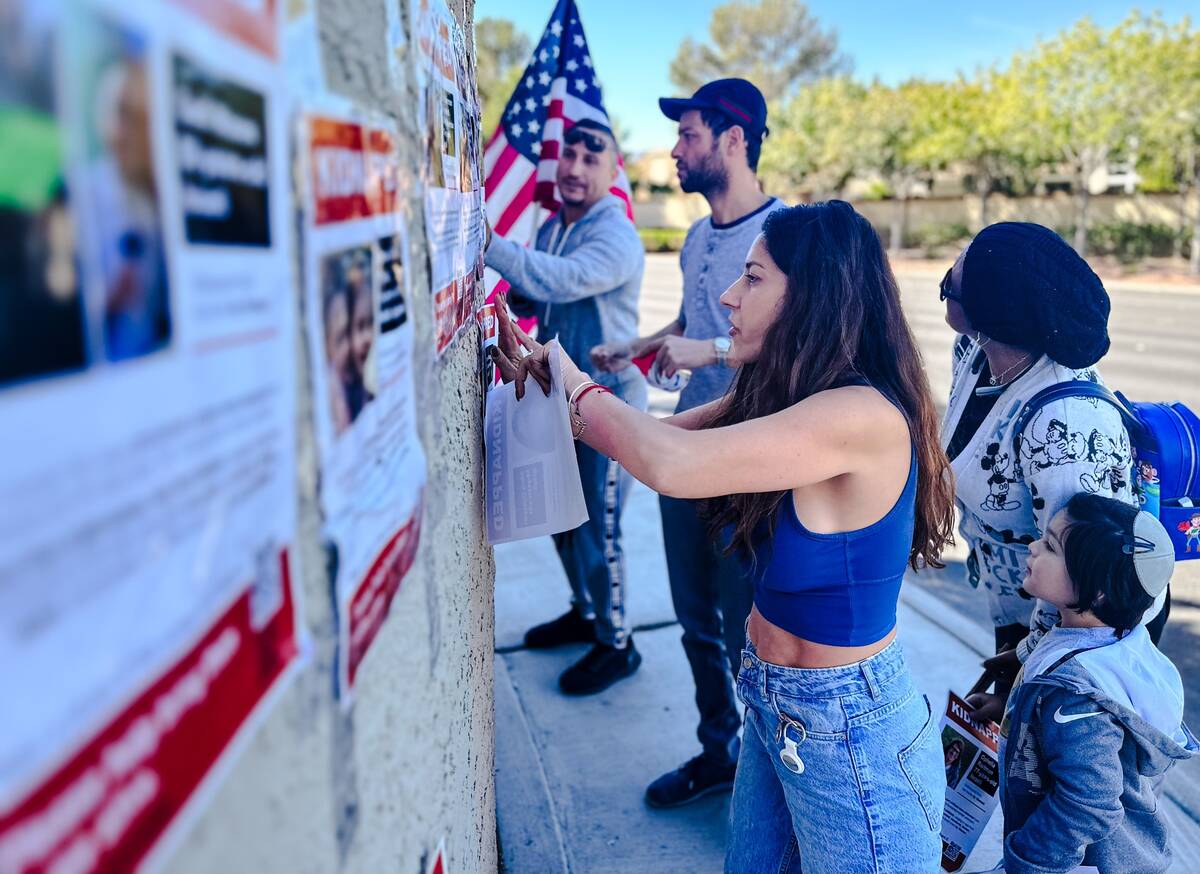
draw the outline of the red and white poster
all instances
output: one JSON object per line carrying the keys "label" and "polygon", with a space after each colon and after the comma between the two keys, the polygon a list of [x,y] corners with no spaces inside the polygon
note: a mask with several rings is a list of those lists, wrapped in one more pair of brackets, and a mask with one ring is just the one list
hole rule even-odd
{"label": "red and white poster", "polygon": [[998,804],[1000,728],[995,722],[981,723],[972,718],[969,707],[963,699],[951,692],[940,726],[947,784],[944,814],[941,832],[942,842],[941,868],[949,873],[962,870],[984,831]]}
{"label": "red and white poster", "polygon": [[480,107],[472,65],[468,60],[462,30],[443,0],[415,0],[413,7],[419,96],[419,125],[425,136],[422,159],[425,188],[425,213],[431,283],[434,305],[436,350],[439,357],[471,322],[483,296],[484,198],[482,168]]}
{"label": "red and white poster", "polygon": [[134,0],[58,3],[9,3],[6,35],[35,50],[4,58],[4,76],[17,96],[0,111],[7,121],[21,120],[22,174],[1,174],[0,365],[0,698],[6,702],[0,736],[0,872],[135,871],[166,853],[296,665],[303,650],[294,585],[295,506],[295,395],[286,121],[273,45],[273,2],[258,17],[264,40],[247,40],[242,15],[254,4],[224,4],[197,18],[192,4]]}
{"label": "red and white poster", "polygon": [[413,360],[414,333],[410,310],[411,293],[407,226],[398,206],[394,132],[347,116],[309,114],[303,121],[308,195],[306,226],[306,306],[313,375],[313,407],[321,464],[321,500],[326,536],[334,555],[336,604],[339,630],[338,671],[340,697],[348,706],[359,668],[413,562],[419,540],[426,460],[417,434]]}

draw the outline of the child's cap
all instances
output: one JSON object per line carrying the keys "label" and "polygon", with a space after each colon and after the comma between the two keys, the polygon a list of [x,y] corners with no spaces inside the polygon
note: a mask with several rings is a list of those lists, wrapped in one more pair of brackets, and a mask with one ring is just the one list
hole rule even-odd
{"label": "child's cap", "polygon": [[1135,518],[1132,534],[1127,535],[1123,552],[1133,556],[1135,572],[1144,590],[1153,597],[1157,597],[1167,586],[1173,571],[1175,560],[1175,550],[1168,533],[1156,517],[1145,511],[1140,511]]}

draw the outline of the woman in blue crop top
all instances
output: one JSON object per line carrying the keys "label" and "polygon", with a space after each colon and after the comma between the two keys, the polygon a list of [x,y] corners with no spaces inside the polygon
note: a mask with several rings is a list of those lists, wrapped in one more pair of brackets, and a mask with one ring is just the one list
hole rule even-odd
{"label": "woman in blue crop top", "polygon": [[[743,275],[724,292],[736,360],[744,362],[728,395],[714,403],[659,421],[597,388],[564,356],[563,382],[577,436],[664,495],[707,499],[711,531],[744,559],[755,597],[737,686],[747,714],[732,803],[726,871],[912,872],[938,869],[945,777],[934,712],[914,685],[895,635],[897,596],[906,565],[936,564],[952,526],[952,486],[923,365],[900,306],[899,291],[877,236],[868,221],[842,201],[781,209],[769,217],[747,256]],[[501,319],[500,346],[492,358],[522,397],[527,375],[549,392],[549,352]]]}

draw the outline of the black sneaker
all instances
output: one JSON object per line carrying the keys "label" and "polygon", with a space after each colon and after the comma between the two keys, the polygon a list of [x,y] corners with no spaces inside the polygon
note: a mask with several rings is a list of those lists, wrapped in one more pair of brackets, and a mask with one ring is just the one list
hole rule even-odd
{"label": "black sneaker", "polygon": [[690,760],[679,768],[661,776],[648,787],[645,794],[646,801],[651,807],[668,808],[685,805],[709,794],[732,791],[737,763],[722,763],[713,761],[704,753]]}
{"label": "black sneaker", "polygon": [[560,689],[570,695],[586,695],[600,692],[619,680],[632,675],[639,667],[641,659],[630,637],[624,649],[598,643],[578,662],[563,672],[559,679]]}
{"label": "black sneaker", "polygon": [[573,643],[592,643],[596,642],[594,621],[583,618],[574,608],[565,614],[551,621],[531,628],[526,634],[524,640],[526,647],[532,649],[547,649]]}

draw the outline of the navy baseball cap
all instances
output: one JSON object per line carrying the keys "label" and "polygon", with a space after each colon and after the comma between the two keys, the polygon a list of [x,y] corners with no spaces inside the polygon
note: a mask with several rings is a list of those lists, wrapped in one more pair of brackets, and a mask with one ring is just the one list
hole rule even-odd
{"label": "navy baseball cap", "polygon": [[736,78],[714,80],[704,85],[689,98],[659,98],[659,105],[662,113],[677,122],[685,112],[692,110],[715,110],[725,115],[735,124],[742,126],[748,134],[767,133],[767,107],[764,97],[757,87],[747,80]]}

